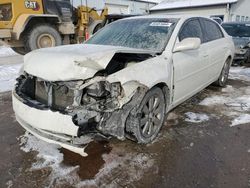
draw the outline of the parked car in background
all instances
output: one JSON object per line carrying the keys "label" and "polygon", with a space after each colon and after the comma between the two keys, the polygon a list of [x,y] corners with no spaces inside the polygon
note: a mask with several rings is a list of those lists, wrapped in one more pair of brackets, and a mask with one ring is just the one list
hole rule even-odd
{"label": "parked car in background", "polygon": [[233,37],[233,40],[236,48],[234,62],[237,63],[250,63],[250,22],[231,22],[227,23],[223,23],[222,26],[226,31],[227,33]]}
{"label": "parked car in background", "polygon": [[92,133],[113,136],[122,140],[128,138],[140,143],[147,144],[155,139],[164,123],[166,114],[172,109],[213,83],[222,87],[226,85],[230,68],[234,55],[234,45],[232,39],[218,24],[209,18],[177,16],[157,15],[155,16],[145,16],[122,19],[107,25],[84,44],[75,45],[36,50],[25,56],[23,72],[19,77],[13,92],[13,106],[17,120],[26,130],[45,141],[58,144],[75,152],[81,152],[82,143],[82,137],[87,134]]}

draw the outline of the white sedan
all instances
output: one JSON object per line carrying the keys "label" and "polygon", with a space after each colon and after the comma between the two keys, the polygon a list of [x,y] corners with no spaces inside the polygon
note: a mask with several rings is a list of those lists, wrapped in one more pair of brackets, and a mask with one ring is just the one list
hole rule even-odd
{"label": "white sedan", "polygon": [[159,15],[155,16],[134,17],[121,20],[108,25],[83,44],[58,47],[36,50],[26,55],[22,74],[18,78],[13,93],[13,106],[17,120],[27,131],[48,142],[59,144],[63,147],[79,153],[83,145],[82,138],[86,135],[91,134],[117,137],[122,140],[129,138],[139,143],[148,143],[155,139],[163,124],[167,113],[172,109],[213,83],[222,87],[226,84],[231,64],[234,57],[234,45],[230,36],[213,20],[201,17],[193,17]]}

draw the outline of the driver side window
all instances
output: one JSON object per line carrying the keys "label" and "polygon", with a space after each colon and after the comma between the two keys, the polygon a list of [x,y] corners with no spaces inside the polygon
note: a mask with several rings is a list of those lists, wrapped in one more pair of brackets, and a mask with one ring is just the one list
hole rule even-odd
{"label": "driver side window", "polygon": [[200,38],[203,43],[202,31],[200,23],[198,20],[199,19],[193,19],[185,23],[179,34],[179,41],[182,41],[183,39],[190,38]]}

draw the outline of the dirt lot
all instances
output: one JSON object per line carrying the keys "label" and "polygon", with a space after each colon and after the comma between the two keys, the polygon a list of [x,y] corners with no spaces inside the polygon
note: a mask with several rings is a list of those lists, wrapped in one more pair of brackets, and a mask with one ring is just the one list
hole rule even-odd
{"label": "dirt lot", "polygon": [[90,143],[86,150],[88,157],[82,157],[69,151],[62,149],[57,146],[45,143],[28,134],[24,135],[24,131],[15,120],[11,104],[11,92],[0,93],[0,149],[0,187],[24,187],[28,188],[39,187],[140,187],[203,188],[213,187],[226,188],[250,188],[250,125],[249,121],[250,107],[250,73],[249,69],[234,68],[231,74],[231,78],[227,87],[222,89],[211,86],[171,112],[159,136],[155,142],[146,146],[136,144],[130,141],[121,142],[115,139],[94,141]]}

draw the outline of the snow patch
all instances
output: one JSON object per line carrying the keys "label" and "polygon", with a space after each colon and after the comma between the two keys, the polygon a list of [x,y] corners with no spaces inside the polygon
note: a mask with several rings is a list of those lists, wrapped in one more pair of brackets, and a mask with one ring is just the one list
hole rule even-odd
{"label": "snow patch", "polygon": [[[206,98],[202,101],[199,104],[199,105],[208,106],[220,105],[225,104],[225,106],[237,109],[239,111],[246,111],[246,110],[250,109],[250,99],[249,95],[243,95],[240,97],[233,98],[235,97],[232,96],[228,97],[222,96],[218,96],[217,95],[210,97]],[[246,92],[248,91],[246,90],[245,90]]]}
{"label": "snow patch", "polygon": [[7,188],[11,188],[13,186],[13,182],[14,181],[10,180],[6,183]]}
{"label": "snow patch", "polygon": [[20,69],[22,65],[20,64],[16,64],[18,65],[6,65],[0,66],[0,92],[3,92],[12,90],[14,86],[16,77],[17,77]]}
{"label": "snow patch", "polygon": [[0,57],[3,57],[16,55],[18,54],[14,52],[11,48],[3,46],[0,46]]}
{"label": "snow patch", "polygon": [[206,114],[196,113],[191,112],[188,112],[184,114],[188,117],[185,119],[185,121],[195,123],[199,123],[204,122],[209,120],[209,118]]}
{"label": "snow patch", "polygon": [[77,187],[118,187],[116,186],[121,187],[118,185],[128,185],[137,180],[141,179],[143,175],[145,170],[153,166],[154,162],[150,157],[148,154],[144,154],[142,153],[138,154],[128,153],[123,156],[119,155],[119,152],[115,151],[113,151],[109,154],[104,154],[103,157],[105,164],[104,166],[95,177],[94,179],[90,180],[84,181],[78,184]]}
{"label": "snow patch", "polygon": [[31,169],[29,170],[34,170],[46,168],[51,167],[52,171],[50,175],[50,184],[49,188],[58,178],[64,177],[62,178],[69,178],[69,181],[71,177],[67,176],[71,173],[77,168],[79,168],[77,166],[73,167],[70,167],[62,166],[61,163],[63,160],[63,154],[59,152],[60,146],[53,144],[52,144],[45,142],[26,132],[20,139],[21,150],[27,153],[33,151],[37,152],[37,162],[33,164]]}
{"label": "snow patch", "polygon": [[243,114],[233,120],[231,126],[232,127],[238,125],[250,123],[250,114]]}
{"label": "snow patch", "polygon": [[213,96],[211,97],[205,98],[204,100],[200,102],[200,105],[207,106],[217,105],[220,104],[224,104],[230,101],[230,98],[229,97],[221,96]]}
{"label": "snow patch", "polygon": [[230,71],[229,78],[235,80],[241,80],[250,81],[250,68],[242,67],[231,67]]}
{"label": "snow patch", "polygon": [[227,85],[226,87],[222,89],[222,93],[223,92],[227,93],[234,92],[235,89],[230,85]]}
{"label": "snow patch", "polygon": [[60,185],[66,182],[70,183],[74,187],[116,187],[121,184],[128,185],[133,182],[141,179],[145,171],[149,168],[153,166],[154,160],[150,158],[150,154],[138,153],[129,153],[121,149],[117,148],[113,148],[111,153],[102,155],[105,162],[104,166],[99,171],[93,179],[87,180],[82,181],[77,174],[78,166],[73,166],[69,167],[62,164],[63,158],[63,153],[59,153],[60,146],[48,143],[45,142],[28,133],[27,132],[24,136],[20,137],[21,150],[25,152],[29,152],[33,151],[37,152],[37,162],[35,162],[30,170],[45,169],[49,168],[52,170],[49,177],[49,187],[53,187],[54,184]]}

